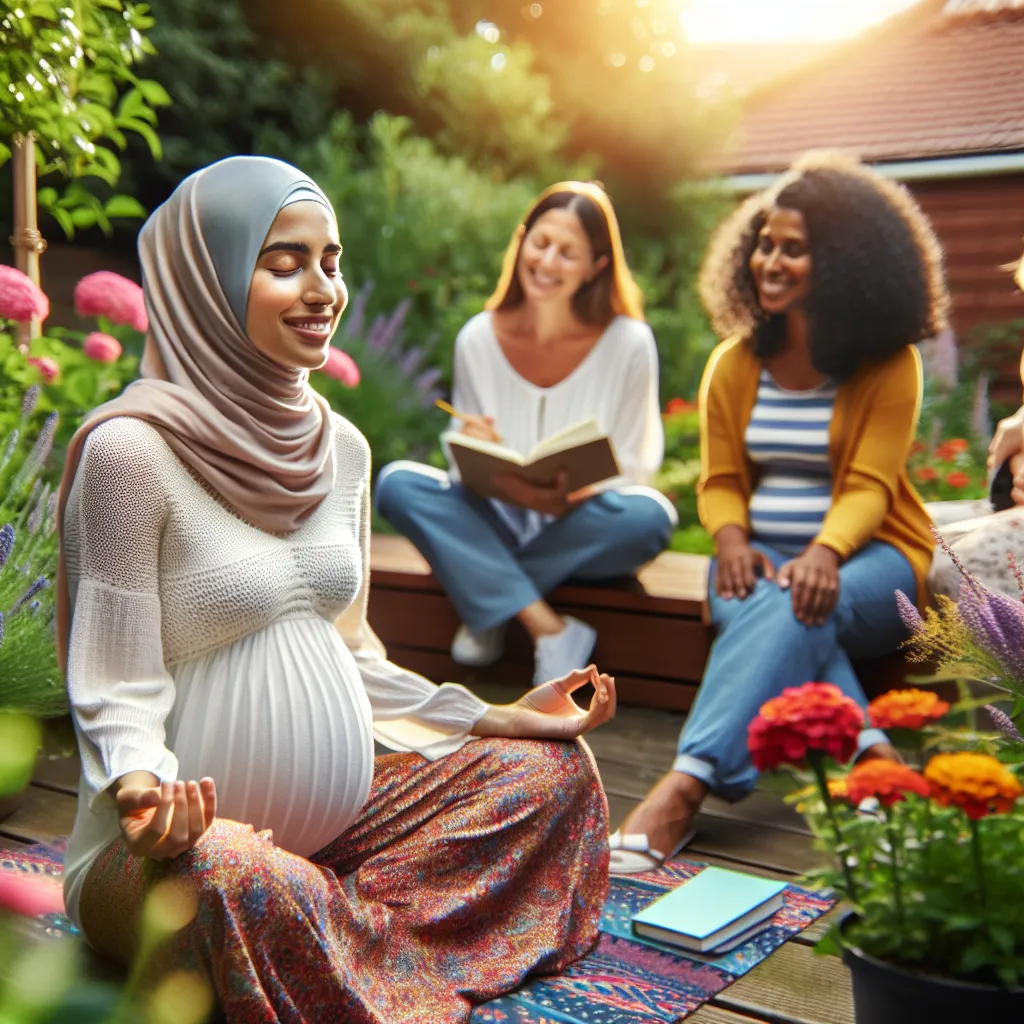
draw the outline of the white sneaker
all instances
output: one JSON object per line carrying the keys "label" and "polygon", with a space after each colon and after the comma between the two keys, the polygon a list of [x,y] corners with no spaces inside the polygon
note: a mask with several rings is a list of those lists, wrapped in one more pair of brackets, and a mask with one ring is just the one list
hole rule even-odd
{"label": "white sneaker", "polygon": [[564,630],[558,634],[540,637],[535,643],[535,666],[533,685],[537,687],[551,680],[561,678],[573,671],[584,668],[588,665],[596,643],[597,631],[580,620],[566,616]]}
{"label": "white sneaker", "polygon": [[463,666],[482,667],[491,665],[498,661],[504,653],[506,624],[502,623],[498,626],[472,633],[465,625],[460,625],[451,645],[450,653],[453,661]]}

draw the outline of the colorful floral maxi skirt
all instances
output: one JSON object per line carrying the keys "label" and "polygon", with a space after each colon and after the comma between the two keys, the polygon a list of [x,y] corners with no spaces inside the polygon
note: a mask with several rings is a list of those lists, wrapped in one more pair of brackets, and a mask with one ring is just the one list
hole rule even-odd
{"label": "colorful floral maxi skirt", "polygon": [[556,973],[585,954],[597,942],[599,921],[608,886],[607,803],[589,751],[580,743],[480,739],[433,763],[411,753],[377,757],[372,791],[358,822],[309,861],[275,847],[269,834],[219,818],[191,852],[161,863],[130,856],[119,839],[94,863],[82,891],[81,916],[90,944],[106,954],[128,961],[137,945],[137,927],[144,895],[159,879],[182,876],[196,889],[199,909],[191,925],[172,940],[160,968],[200,969],[210,978],[228,1022],[345,1022],[349,1024],[451,1024],[468,1021],[473,1005],[513,989],[530,973]]}

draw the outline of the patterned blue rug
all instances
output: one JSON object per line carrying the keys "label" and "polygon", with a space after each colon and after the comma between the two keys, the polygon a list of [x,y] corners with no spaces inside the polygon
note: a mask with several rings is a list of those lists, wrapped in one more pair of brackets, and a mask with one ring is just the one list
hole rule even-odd
{"label": "patterned blue rug", "polygon": [[[603,913],[600,942],[593,952],[558,976],[533,979],[511,994],[478,1006],[472,1016],[472,1024],[673,1024],[684,1019],[831,908],[835,901],[828,895],[788,885],[784,905],[765,930],[729,954],[701,959],[683,954],[674,947],[632,935],[631,915],[702,870],[702,863],[677,860],[661,870],[634,876],[612,876],[610,893]],[[0,851],[0,868],[60,878],[64,848],[36,848],[23,852]],[[36,927],[52,935],[75,935],[75,927],[63,914],[46,914],[36,919]]]}

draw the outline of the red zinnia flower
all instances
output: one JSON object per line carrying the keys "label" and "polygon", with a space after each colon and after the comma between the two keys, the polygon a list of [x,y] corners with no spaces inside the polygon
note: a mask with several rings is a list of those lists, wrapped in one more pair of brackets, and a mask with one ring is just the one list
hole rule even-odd
{"label": "red zinnia flower", "polygon": [[665,415],[670,416],[692,412],[697,408],[696,404],[675,396],[667,404],[665,410]]}
{"label": "red zinnia flower", "polygon": [[810,751],[818,751],[841,763],[849,761],[855,751],[864,718],[861,708],[832,683],[809,682],[800,687],[786,688],[780,696],[766,702],[748,729],[748,745],[754,765],[761,771],[771,770],[782,764],[803,766]]}
{"label": "red zinnia flower", "polygon": [[16,268],[0,264],[0,318],[22,323],[27,323],[36,317],[43,321],[49,314],[50,309],[48,297],[29,277]]}
{"label": "red zinnia flower", "polygon": [[122,346],[117,339],[108,334],[100,332],[92,332],[85,339],[83,343],[83,352],[87,357],[96,361],[107,363],[115,362],[122,355]]}
{"label": "red zinnia flower", "polygon": [[952,471],[946,477],[946,483],[953,487],[960,488],[966,487],[970,482],[968,475],[961,471]]}
{"label": "red zinnia flower", "polygon": [[145,307],[143,290],[138,284],[118,274],[107,271],[99,271],[81,278],[75,288],[74,299],[76,312],[81,316],[104,317],[116,324],[128,325],[143,333],[148,330],[148,318]]}
{"label": "red zinnia flower", "polygon": [[49,357],[31,357],[26,361],[37,369],[42,377],[44,384],[51,384],[59,378],[60,374],[60,368],[56,361]]}
{"label": "red zinnia flower", "polygon": [[914,471],[914,475],[917,480],[921,482],[929,482],[935,480],[938,475],[936,470],[932,467],[928,466],[920,467]]}
{"label": "red zinnia flower", "polygon": [[880,759],[872,759],[856,765],[847,776],[846,783],[850,802],[857,806],[868,797],[876,797],[884,806],[889,807],[905,798],[905,793],[912,792],[924,797],[930,796],[930,788],[925,779],[914,770],[897,762]]}

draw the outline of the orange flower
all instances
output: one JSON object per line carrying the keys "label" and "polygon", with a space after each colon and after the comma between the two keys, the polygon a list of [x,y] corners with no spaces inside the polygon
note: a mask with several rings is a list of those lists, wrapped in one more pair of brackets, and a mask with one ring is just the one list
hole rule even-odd
{"label": "orange flower", "polygon": [[1008,813],[1024,790],[1017,778],[1001,763],[990,755],[967,752],[936,754],[924,769],[924,776],[930,784],[932,797],[943,806],[958,805],[974,821],[992,813]]}
{"label": "orange flower", "polygon": [[941,461],[952,462],[959,455],[965,453],[970,449],[967,441],[961,438],[954,438],[942,442],[937,448],[935,454]]}
{"label": "orange flower", "polygon": [[946,483],[953,487],[960,488],[966,487],[970,482],[968,475],[961,471],[952,471],[946,477]]}
{"label": "orange flower", "polygon": [[665,415],[670,416],[696,411],[697,407],[696,404],[678,397],[669,400],[666,406]]}
{"label": "orange flower", "polygon": [[873,700],[868,706],[868,714],[872,726],[882,729],[895,728],[920,729],[926,724],[941,718],[950,710],[950,705],[938,697],[934,692],[913,688],[890,691]]}
{"label": "orange flower", "polygon": [[856,765],[847,776],[846,783],[851,803],[858,805],[868,797],[876,797],[886,808],[906,798],[905,793],[912,792],[924,797],[929,796],[930,790],[927,781],[911,768],[893,761],[881,759],[872,759]]}
{"label": "orange flower", "polygon": [[926,450],[926,446],[921,442],[915,440],[911,446],[911,454],[920,454]]}
{"label": "orange flower", "polygon": [[846,779],[842,778],[834,778],[828,780],[828,792],[832,800],[850,801],[850,797]]}
{"label": "orange flower", "polygon": [[832,683],[808,682],[802,686],[786,688],[781,695],[766,702],[748,728],[748,745],[754,765],[761,771],[772,770],[782,764],[803,766],[810,751],[820,752],[841,763],[847,762],[853,755],[864,718],[861,708]]}
{"label": "orange flower", "polygon": [[914,477],[921,482],[929,482],[935,480],[938,476],[937,472],[933,467],[927,466],[917,468],[914,472]]}

